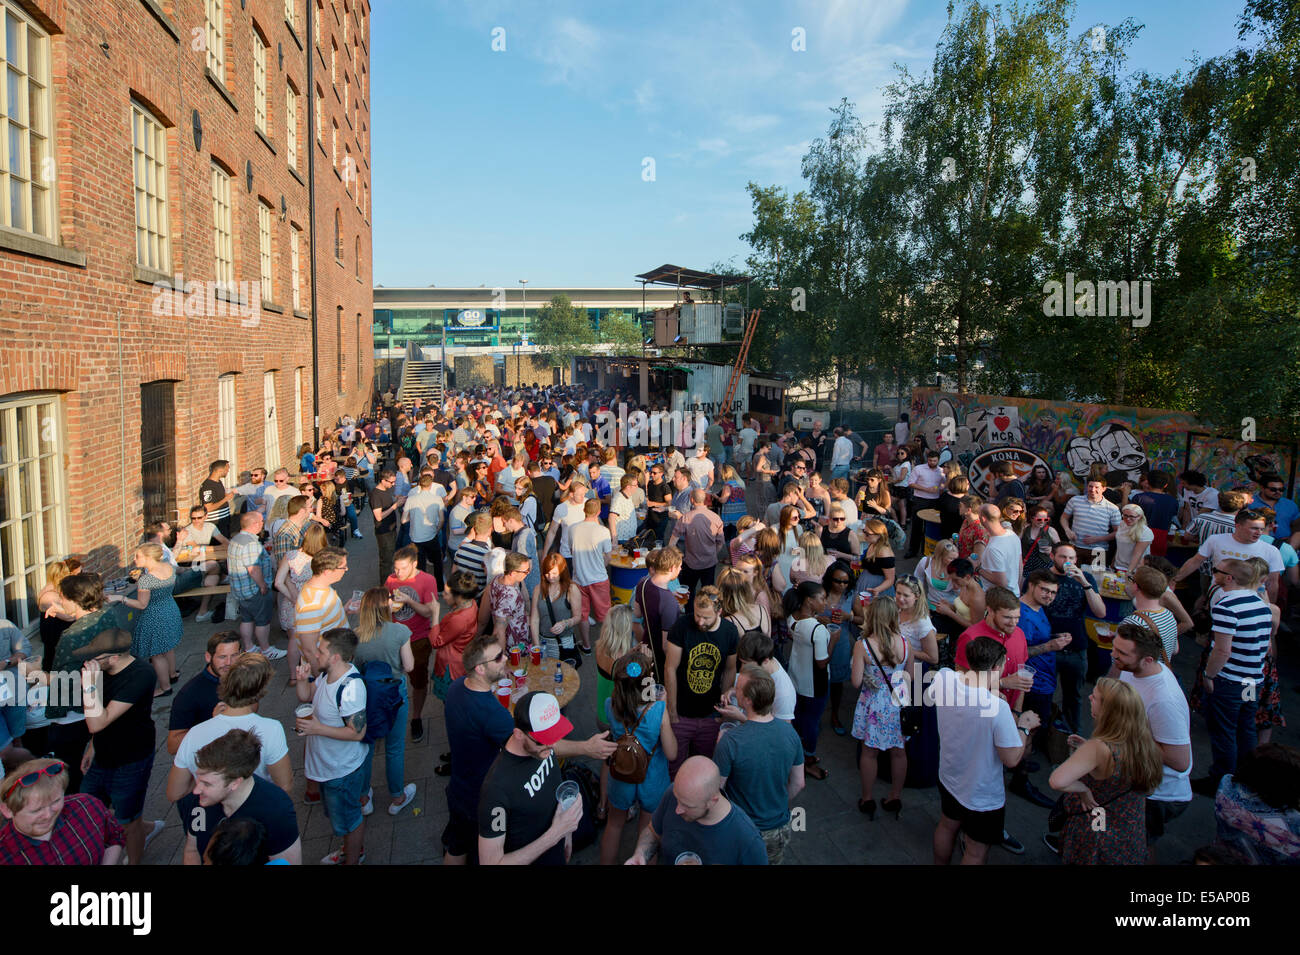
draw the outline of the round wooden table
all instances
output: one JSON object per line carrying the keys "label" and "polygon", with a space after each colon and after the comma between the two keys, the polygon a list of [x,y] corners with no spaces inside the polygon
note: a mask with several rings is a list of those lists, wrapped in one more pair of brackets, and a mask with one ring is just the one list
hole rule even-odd
{"label": "round wooden table", "polygon": [[[540,665],[534,666],[531,662],[531,657],[527,657],[523,664],[527,672],[527,687],[513,690],[509,709],[513,713],[515,704],[525,693],[537,691],[549,693],[556,696],[561,709],[568,705],[578,693],[581,683],[579,673],[570,663],[544,658]],[[561,667],[564,677],[562,686],[557,690],[554,678],[556,664]],[[513,670],[510,676],[513,680]]]}

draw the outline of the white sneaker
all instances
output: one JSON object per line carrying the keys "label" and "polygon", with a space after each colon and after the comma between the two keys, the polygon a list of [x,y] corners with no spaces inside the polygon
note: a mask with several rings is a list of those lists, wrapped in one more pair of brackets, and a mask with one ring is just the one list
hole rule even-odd
{"label": "white sneaker", "polygon": [[286,657],[288,653],[284,650],[273,646],[260,651],[269,661],[277,661]]}
{"label": "white sneaker", "polygon": [[146,835],[144,844],[146,848],[152,840],[163,831],[165,824],[163,820],[155,820],[152,824],[151,829]]}
{"label": "white sneaker", "polygon": [[[344,851],[340,848],[321,859],[321,865],[339,865],[343,864],[344,858]],[[366,856],[363,851],[358,860],[358,864],[364,864]]]}
{"label": "white sneaker", "polygon": [[395,816],[415,799],[417,788],[415,783],[409,783],[404,787],[403,800],[399,803],[389,805],[388,810],[389,814]]}
{"label": "white sneaker", "polygon": [[211,620],[213,616],[213,611],[209,610],[208,612],[196,614],[195,619],[196,622],[207,622]]}
{"label": "white sneaker", "polygon": [[373,789],[370,789],[367,795],[366,800],[362,806],[362,812],[363,816],[368,816],[373,813],[374,809]]}

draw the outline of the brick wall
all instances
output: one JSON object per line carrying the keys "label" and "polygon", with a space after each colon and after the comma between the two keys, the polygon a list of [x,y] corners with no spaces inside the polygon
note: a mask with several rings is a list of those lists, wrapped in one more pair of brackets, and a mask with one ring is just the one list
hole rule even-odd
{"label": "brick wall", "polygon": [[[286,24],[284,0],[224,0],[224,81],[216,83],[206,75],[205,0],[19,0],[18,6],[51,35],[53,195],[58,232],[54,247],[10,233],[0,240],[0,399],[24,391],[62,392],[69,551],[109,555],[132,545],[141,527],[141,385],[160,380],[174,381],[176,504],[187,509],[218,450],[218,377],[235,373],[238,462],[241,470],[265,461],[263,374],[274,370],[281,462],[294,460],[294,371],[301,368],[303,440],[312,439],[311,287],[318,289],[321,425],[362,409],[372,389],[369,134],[368,39],[353,20],[346,46],[342,41],[342,3],[323,2],[323,54],[316,53],[316,80],[324,92],[326,146],[315,146],[308,118],[307,0],[297,0],[298,30]],[[166,128],[168,274],[181,274],[186,282],[211,283],[215,276],[211,174],[214,163],[230,174],[235,282],[257,282],[260,271],[258,203],[271,206],[273,282],[264,308],[250,317],[204,306],[204,297],[156,290],[159,274],[137,271],[131,108],[135,98]],[[254,129],[253,30],[266,42],[267,123],[264,137]],[[356,101],[363,68],[366,88],[349,122],[330,82],[330,38],[340,45],[338,72],[341,98],[345,70]],[[316,149],[318,275],[309,273],[308,149]],[[328,153],[331,122],[336,120],[355,160],[350,185],[334,174]],[[286,88],[289,82],[298,88],[298,175],[287,166]],[[301,226],[301,305],[291,307],[290,225]],[[337,311],[343,309],[344,383],[337,379]],[[340,212],[344,251],[340,266],[333,250],[334,208]],[[196,147],[194,113],[203,127]]]}

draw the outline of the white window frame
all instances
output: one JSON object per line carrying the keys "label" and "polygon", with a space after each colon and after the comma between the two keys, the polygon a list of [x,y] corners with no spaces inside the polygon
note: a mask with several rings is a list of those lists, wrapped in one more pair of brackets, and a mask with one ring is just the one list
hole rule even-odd
{"label": "white window frame", "polygon": [[224,67],[224,0],[206,0],[205,40],[206,46],[206,66],[224,84],[225,80]]}
{"label": "white window frame", "polygon": [[[18,111],[11,116],[7,93],[0,93],[0,228],[58,241],[54,212],[53,185],[56,166],[51,154],[52,118],[51,46],[48,34],[11,0],[0,0],[0,73],[5,91],[13,84],[17,90]],[[15,45],[11,34],[21,33],[16,46],[17,61],[9,62],[9,49]],[[10,141],[17,136],[19,156],[11,156]],[[31,168],[34,153],[37,168]],[[13,209],[16,194],[19,208]],[[33,99],[36,103],[35,116],[32,111]]]}
{"label": "white window frame", "polygon": [[264,406],[263,411],[265,458],[264,465],[270,475],[281,466],[280,443],[278,417],[278,403],[276,397],[276,372],[272,370],[264,373]]}
{"label": "white window frame", "polygon": [[259,241],[260,289],[261,301],[274,302],[274,274],[272,252],[272,209],[264,202],[258,201]]}
{"label": "white window frame", "polygon": [[268,115],[267,88],[267,66],[266,62],[267,45],[255,28],[252,32],[254,61],[253,77],[254,99],[254,113],[255,127],[265,134],[267,133]]}
{"label": "white window frame", "polygon": [[297,104],[298,94],[291,85],[286,84],[286,119],[287,141],[287,160],[289,167],[296,170],[298,166],[298,115]]}
{"label": "white window frame", "polygon": [[285,0],[285,4],[284,15],[287,22],[293,27],[296,32],[300,32],[300,26],[297,13],[296,4],[296,0]]}
{"label": "white window frame", "polygon": [[228,290],[234,288],[233,236],[230,175],[213,162],[211,170],[214,241],[214,274],[217,282],[224,283]]}
{"label": "white window frame", "polygon": [[[29,604],[44,585],[49,565],[67,555],[67,527],[62,408],[59,395],[47,393],[0,401],[0,490],[5,497],[5,519],[0,524],[0,615],[25,632],[35,631],[40,622],[39,610],[29,614]],[[29,442],[26,449],[19,444],[18,430],[20,419]],[[47,474],[51,500],[44,500],[41,477]]]}
{"label": "white window frame", "polygon": [[316,93],[315,132],[318,143],[323,147],[324,145],[324,139],[323,135],[324,129],[323,123],[324,119],[324,107],[325,103],[323,93],[318,87]]}
{"label": "white window frame", "polygon": [[294,443],[294,456],[296,456],[303,443],[303,369],[299,367],[294,370],[294,421],[293,425]]}
{"label": "white window frame", "polygon": [[137,260],[141,267],[165,273],[170,269],[170,248],[168,222],[167,183],[167,132],[163,125],[145,108],[132,101],[132,124]]}
{"label": "white window frame", "polygon": [[291,226],[290,233],[292,306],[294,310],[301,310],[302,295],[300,261],[300,238],[302,230],[295,226]]}
{"label": "white window frame", "polygon": [[218,457],[229,462],[229,475],[239,475],[239,470],[237,457],[238,449],[237,408],[237,376],[233,373],[218,377],[218,422],[219,426],[218,445]]}

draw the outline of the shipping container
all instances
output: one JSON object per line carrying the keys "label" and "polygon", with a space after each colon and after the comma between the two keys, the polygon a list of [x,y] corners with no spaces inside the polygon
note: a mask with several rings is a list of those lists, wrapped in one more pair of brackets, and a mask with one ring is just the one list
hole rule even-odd
{"label": "shipping container", "polygon": [[[686,390],[673,390],[671,409],[685,414],[702,413],[712,421],[720,416],[724,411],[722,404],[732,372],[732,366],[684,362],[677,366],[677,370],[685,372]],[[729,409],[725,409],[734,415],[737,421],[741,412],[746,411],[749,393],[749,375],[742,373]]]}

